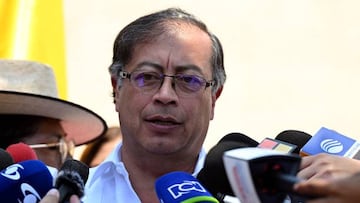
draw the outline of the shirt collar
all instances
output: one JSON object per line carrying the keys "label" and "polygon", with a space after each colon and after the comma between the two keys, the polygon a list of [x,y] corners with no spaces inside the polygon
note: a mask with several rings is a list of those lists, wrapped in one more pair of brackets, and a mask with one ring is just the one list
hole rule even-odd
{"label": "shirt collar", "polygon": [[[121,170],[126,174],[122,174],[127,176],[128,175],[124,165],[121,159],[120,153],[118,153],[120,150],[122,146],[122,142],[121,141],[101,164],[95,167],[90,169],[90,173],[89,176],[92,177],[89,184],[91,185],[94,181],[95,182],[99,177],[107,175],[105,174],[110,172],[117,167],[121,167],[125,170]],[[203,168],[206,156],[206,152],[204,148],[202,148],[199,154],[199,155],[194,171],[192,175],[193,175],[195,178],[202,168]]]}

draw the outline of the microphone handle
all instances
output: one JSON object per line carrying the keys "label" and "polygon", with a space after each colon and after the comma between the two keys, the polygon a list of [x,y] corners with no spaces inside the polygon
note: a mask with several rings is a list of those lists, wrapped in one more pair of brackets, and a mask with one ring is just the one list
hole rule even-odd
{"label": "microphone handle", "polygon": [[215,197],[219,202],[220,203],[225,203],[225,201],[224,200],[226,195],[218,192],[219,193],[216,193]]}
{"label": "microphone handle", "polygon": [[302,199],[302,201],[311,200],[318,198],[320,197],[318,196],[308,196],[310,195],[305,196],[301,194],[299,194],[292,189],[294,185],[300,181],[300,179],[293,175],[286,174],[280,173],[276,173],[275,177],[277,182],[276,186],[277,184],[278,189],[284,192],[286,192],[290,195],[294,195],[296,198],[297,199]]}
{"label": "microphone handle", "polygon": [[60,194],[59,199],[59,203],[64,203],[68,202],[69,199],[72,194],[75,194],[73,188],[70,187],[66,185],[61,185],[58,189]]}

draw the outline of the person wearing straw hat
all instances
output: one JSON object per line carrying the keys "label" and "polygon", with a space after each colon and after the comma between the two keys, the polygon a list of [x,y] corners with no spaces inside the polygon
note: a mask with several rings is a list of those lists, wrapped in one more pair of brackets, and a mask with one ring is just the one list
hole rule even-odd
{"label": "person wearing straw hat", "polygon": [[85,144],[99,137],[106,131],[107,127],[106,123],[99,115],[84,107],[74,103],[60,99],[58,96],[55,78],[52,68],[47,65],[35,61],[19,60],[0,60],[0,148],[5,148],[14,143],[23,142],[33,148],[39,160],[52,167],[59,168],[68,156],[71,156],[71,149],[75,146]]}

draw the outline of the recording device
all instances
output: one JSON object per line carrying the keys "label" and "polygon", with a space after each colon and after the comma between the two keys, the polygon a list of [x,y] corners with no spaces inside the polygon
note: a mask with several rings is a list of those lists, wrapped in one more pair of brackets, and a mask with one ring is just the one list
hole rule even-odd
{"label": "recording device", "polygon": [[226,151],[239,148],[250,147],[256,147],[258,144],[258,142],[247,136],[243,134],[234,132],[226,135],[213,147],[209,151],[206,157],[205,161],[204,166],[198,174],[196,178],[200,181],[203,186],[217,199],[221,202],[223,202],[225,196],[235,196],[230,184],[226,173],[224,164],[223,159],[223,155]]}
{"label": "recording device", "polygon": [[277,140],[291,144],[295,145],[296,147],[292,152],[292,153],[299,154],[301,149],[312,137],[311,135],[305,132],[297,130],[285,130],[278,134],[275,138]]}
{"label": "recording device", "polygon": [[31,148],[26,144],[24,143],[20,142],[18,143],[9,145],[6,149],[6,150],[12,157],[15,163],[17,163],[28,160],[37,160],[38,158],[34,150]]}
{"label": "recording device", "polygon": [[53,186],[53,178],[46,166],[43,162],[36,160],[29,160],[13,164],[4,169],[0,171],[0,190],[1,202],[12,203],[20,203],[39,202],[45,195]]}
{"label": "recording device", "polygon": [[[294,154],[299,154],[301,149],[312,137],[311,135],[302,131],[296,130],[285,130],[278,134],[275,138],[275,140],[290,144],[296,147],[290,152]],[[303,196],[292,193],[290,193],[288,197],[292,203],[304,203],[308,197],[303,197]]]}
{"label": "recording device", "polygon": [[339,133],[333,130],[323,127],[317,131],[317,133],[301,148],[300,153],[301,156],[314,155],[320,153],[325,153],[342,156],[360,160],[360,143],[357,141],[349,137]]}
{"label": "recording device", "polygon": [[164,175],[158,178],[155,183],[155,187],[157,195],[161,203],[220,203],[217,199],[213,197],[197,179],[190,174],[183,172],[179,171],[175,171]]}
{"label": "recording device", "polygon": [[290,153],[299,154],[300,149],[310,140],[312,136],[302,131],[294,130],[285,130],[278,134],[275,138],[275,139],[270,138],[266,138],[259,143],[258,147],[261,148],[270,149],[286,153]]}
{"label": "recording device", "polygon": [[277,139],[265,138],[265,139],[261,141],[257,147],[259,148],[268,149],[269,149],[285,153],[290,153],[294,152],[294,151],[297,147],[296,145],[289,143],[278,140]]}
{"label": "recording device", "polygon": [[77,160],[69,159],[65,161],[58,174],[58,176],[55,182],[55,187],[59,190],[60,194],[59,203],[63,203],[69,200],[70,196],[74,194],[78,196],[79,198],[83,197],[84,193],[84,187],[86,182],[88,178],[89,171],[89,167],[85,164]]}
{"label": "recording device", "polygon": [[15,162],[14,161],[10,154],[5,150],[1,148],[0,149],[0,170],[2,170],[11,165]]}
{"label": "recording device", "polygon": [[293,193],[292,188],[295,183],[299,181],[296,176],[299,168],[301,159],[300,156],[292,154],[287,154],[274,150],[251,147],[249,148],[234,149],[226,152],[223,157],[226,171],[229,180],[232,188],[237,197],[240,199],[241,203],[259,203],[263,202],[282,203],[288,194]]}

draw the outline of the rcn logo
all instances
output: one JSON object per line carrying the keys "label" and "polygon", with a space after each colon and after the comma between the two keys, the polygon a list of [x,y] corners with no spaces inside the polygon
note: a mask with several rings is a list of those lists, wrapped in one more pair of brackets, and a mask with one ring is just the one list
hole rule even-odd
{"label": "rcn logo", "polygon": [[206,193],[206,191],[205,189],[199,182],[195,181],[186,181],[186,179],[183,183],[175,184],[168,187],[168,190],[174,199],[176,199],[180,197],[193,191],[196,192]]}
{"label": "rcn logo", "polygon": [[342,143],[340,141],[332,139],[325,139],[320,143],[321,149],[328,153],[332,154],[336,154],[341,152],[342,151],[344,147]]}

